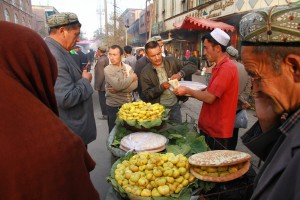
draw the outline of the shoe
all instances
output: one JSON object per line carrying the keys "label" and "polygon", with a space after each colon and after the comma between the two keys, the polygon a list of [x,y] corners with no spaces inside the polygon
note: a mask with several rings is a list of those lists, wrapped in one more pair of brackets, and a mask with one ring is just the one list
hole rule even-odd
{"label": "shoe", "polygon": [[102,117],[97,117],[98,119],[103,120],[107,120],[108,119],[107,115],[103,115]]}

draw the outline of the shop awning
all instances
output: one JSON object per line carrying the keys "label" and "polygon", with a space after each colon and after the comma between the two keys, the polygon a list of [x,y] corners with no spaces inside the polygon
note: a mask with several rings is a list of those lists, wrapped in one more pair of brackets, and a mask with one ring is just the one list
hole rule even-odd
{"label": "shop awning", "polygon": [[199,18],[186,16],[183,22],[178,22],[173,24],[173,25],[175,28],[176,29],[182,29],[201,30],[212,30],[216,28],[219,28],[223,30],[228,32],[229,31],[233,32],[235,28],[234,27],[234,26],[221,22],[219,22],[204,18]]}

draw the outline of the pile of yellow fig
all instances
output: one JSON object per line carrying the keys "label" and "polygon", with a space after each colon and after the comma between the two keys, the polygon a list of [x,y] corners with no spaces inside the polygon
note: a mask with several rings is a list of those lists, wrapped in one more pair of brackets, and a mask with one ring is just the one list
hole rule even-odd
{"label": "pile of yellow fig", "polygon": [[118,113],[118,118],[127,121],[135,121],[140,122],[149,121],[153,121],[157,119],[161,119],[164,111],[165,111],[165,108],[161,105],[157,103],[153,104],[144,102],[143,101],[139,101],[137,102],[127,103],[123,104]]}
{"label": "pile of yellow fig", "polygon": [[119,185],[127,192],[137,196],[150,197],[168,196],[174,193],[178,193],[186,186],[190,183],[194,181],[195,177],[189,172],[189,163],[186,157],[180,154],[175,156],[173,153],[162,154],[158,153],[142,152],[135,155],[128,160],[124,160],[123,162],[118,164],[115,173],[115,178]]}

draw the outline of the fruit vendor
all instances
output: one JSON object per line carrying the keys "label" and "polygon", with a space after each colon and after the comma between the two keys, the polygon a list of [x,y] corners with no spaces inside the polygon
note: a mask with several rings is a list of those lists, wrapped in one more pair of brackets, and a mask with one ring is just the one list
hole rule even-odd
{"label": "fruit vendor", "polygon": [[182,86],[175,89],[174,93],[178,95],[183,95],[188,94],[203,102],[202,108],[199,117],[198,124],[200,131],[205,137],[207,143],[212,150],[223,149],[228,149],[229,142],[233,135],[234,122],[235,120],[238,95],[238,73],[236,65],[231,61],[226,53],[226,48],[229,44],[230,39],[229,35],[217,27],[211,33],[207,34],[202,38],[204,45],[204,52],[209,62],[215,62],[216,64],[212,71],[212,76],[207,88],[204,90],[195,90]]}
{"label": "fruit vendor", "polygon": [[159,103],[170,109],[170,116],[169,120],[174,122],[181,123],[182,119],[180,107],[177,96],[170,90],[169,91],[170,85],[167,79],[175,79],[180,80],[186,76],[190,75],[196,72],[197,67],[193,63],[186,61],[181,61],[173,57],[163,57],[161,53],[161,49],[157,41],[149,39],[145,46],[146,56],[150,62],[146,65],[141,74],[140,78],[143,97],[144,95],[147,101],[153,103]]}

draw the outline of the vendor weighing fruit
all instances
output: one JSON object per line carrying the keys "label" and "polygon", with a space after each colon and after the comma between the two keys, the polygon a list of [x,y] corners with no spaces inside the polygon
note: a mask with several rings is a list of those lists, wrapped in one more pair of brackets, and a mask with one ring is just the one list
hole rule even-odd
{"label": "vendor weighing fruit", "polygon": [[186,76],[193,74],[198,68],[192,63],[187,61],[181,61],[173,57],[162,57],[161,49],[158,43],[155,40],[151,39],[147,41],[145,46],[146,56],[149,60],[151,62],[147,64],[143,70],[140,77],[141,81],[142,93],[146,98],[146,100],[152,103],[159,103],[163,105],[170,110],[170,116],[169,120],[178,123],[182,122],[180,107],[177,96],[168,88],[170,88],[169,79],[173,80],[174,79],[180,80]]}
{"label": "vendor weighing fruit", "polygon": [[204,35],[202,39],[204,46],[204,52],[209,62],[215,62],[216,66],[212,70],[212,76],[206,90],[195,90],[184,86],[180,86],[173,91],[177,95],[189,95],[203,102],[203,103],[198,121],[198,126],[201,134],[204,135],[207,143],[212,150],[217,150],[228,149],[229,145],[229,142],[233,135],[234,122],[235,120],[238,95],[238,73],[236,65],[229,58],[226,49],[230,42],[230,36],[219,28],[215,28],[211,33]]}

